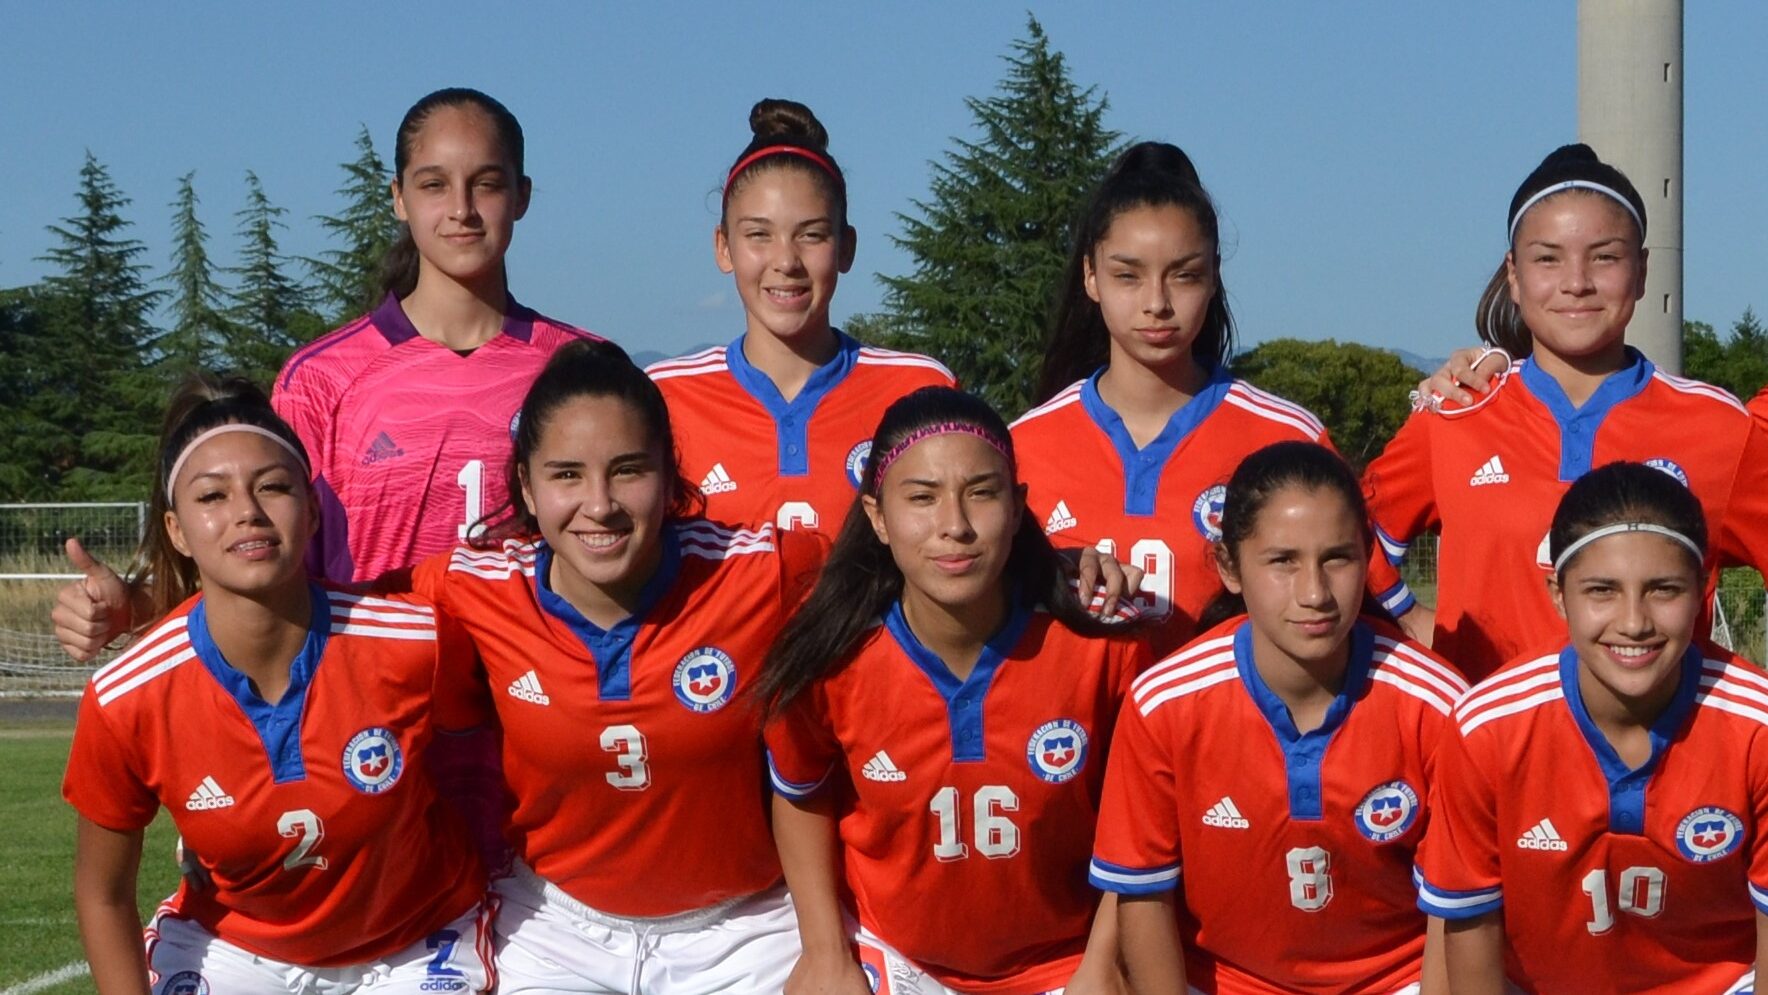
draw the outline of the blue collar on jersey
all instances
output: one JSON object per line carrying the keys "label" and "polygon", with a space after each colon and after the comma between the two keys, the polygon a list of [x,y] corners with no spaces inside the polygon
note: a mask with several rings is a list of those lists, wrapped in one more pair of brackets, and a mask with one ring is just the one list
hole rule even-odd
{"label": "blue collar on jersey", "polygon": [[228,663],[212,638],[206,619],[206,599],[199,600],[188,614],[187,631],[195,655],[251,721],[263,745],[273,776],[273,782],[278,784],[305,779],[305,770],[300,741],[301,725],[310,685],[325,651],[331,626],[330,600],[323,588],[309,583],[311,610],[306,639],[291,663],[288,689],[274,705],[265,701],[253,690],[250,680]]}
{"label": "blue collar on jersey", "polygon": [[1236,665],[1242,684],[1271,727],[1285,758],[1290,819],[1298,821],[1317,821],[1323,819],[1322,764],[1325,752],[1334,734],[1345,723],[1353,706],[1367,688],[1374,647],[1374,633],[1363,621],[1354,622],[1350,635],[1350,647],[1342,690],[1329,705],[1322,724],[1306,734],[1299,733],[1287,706],[1266,684],[1255,667],[1252,640],[1252,624],[1249,619],[1236,629],[1233,646]]}
{"label": "blue collar on jersey", "polygon": [[726,364],[737,384],[770,414],[776,425],[778,475],[782,477],[801,477],[809,474],[808,431],[809,423],[822,399],[845,379],[854,367],[860,348],[859,342],[834,329],[838,347],[836,355],[816,370],[791,402],[786,401],[772,381],[748,362],[742,349],[747,334],[741,335],[726,347]]}
{"label": "blue collar on jersey", "polygon": [[[390,345],[397,345],[419,336],[419,332],[403,309],[401,301],[390,292],[372,312],[371,322]],[[512,296],[506,296],[507,303],[500,333],[524,342],[530,341],[536,316],[534,312],[518,303]]]}
{"label": "blue collar on jersey", "polygon": [[1559,480],[1575,481],[1592,468],[1596,435],[1603,421],[1614,407],[1638,394],[1650,383],[1656,367],[1633,347],[1627,347],[1628,365],[1608,376],[1581,408],[1572,404],[1559,383],[1531,360],[1523,360],[1519,377],[1529,392],[1549,409],[1560,429],[1560,461]]}
{"label": "blue collar on jersey", "polygon": [[937,655],[923,645],[907,623],[900,600],[893,602],[884,619],[886,628],[906,655],[928,678],[947,705],[953,762],[972,762],[986,760],[983,715],[984,702],[997,670],[1021,638],[1031,618],[1033,607],[1014,596],[1012,607],[1002,626],[986,643],[970,675],[961,682]]}
{"label": "blue collar on jersey", "polygon": [[1575,649],[1568,645],[1560,654],[1559,675],[1565,702],[1603,772],[1609,791],[1609,828],[1612,833],[1644,835],[1645,790],[1664,750],[1675,736],[1693,709],[1703,669],[1702,652],[1692,643],[1684,653],[1678,688],[1669,705],[1647,731],[1652,753],[1639,768],[1628,768],[1591,718],[1583,701],[1579,679],[1579,660]]}
{"label": "blue collar on jersey", "polygon": [[553,552],[544,541],[537,543],[534,581],[540,605],[546,612],[566,625],[585,646],[595,666],[600,701],[625,701],[631,698],[631,653],[636,634],[649,612],[671,588],[679,571],[680,551],[675,523],[666,521],[662,534],[663,550],[657,570],[640,591],[638,606],[631,615],[605,630],[591,622],[567,601],[552,590],[549,581]]}
{"label": "blue collar on jersey", "polygon": [[1120,416],[1104,402],[1098,391],[1097,383],[1105,368],[1096,371],[1082,386],[1080,396],[1083,409],[1091,419],[1109,438],[1121,462],[1124,484],[1125,515],[1150,516],[1154,514],[1159,483],[1168,462],[1181,443],[1217,409],[1234,380],[1223,366],[1212,371],[1204,387],[1170,417],[1166,426],[1146,447],[1138,449]]}

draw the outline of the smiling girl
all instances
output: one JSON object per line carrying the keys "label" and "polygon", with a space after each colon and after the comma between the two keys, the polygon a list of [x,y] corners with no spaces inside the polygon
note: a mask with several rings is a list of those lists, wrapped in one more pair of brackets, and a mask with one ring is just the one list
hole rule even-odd
{"label": "smiling girl", "polygon": [[1220,588],[1208,549],[1218,537],[1223,485],[1243,455],[1263,445],[1283,440],[1327,441],[1324,427],[1310,412],[1231,376],[1224,366],[1232,349],[1233,323],[1221,277],[1217,212],[1186,153],[1171,145],[1146,141],[1125,151],[1103,179],[1078,227],[1040,381],[1041,403],[1012,425],[1030,506],[1043,530],[1059,545],[1093,545],[1144,571],[1136,607],[1159,626],[1153,637],[1157,653],[1170,652],[1196,633],[1198,614]]}
{"label": "smiling girl", "polygon": [[1425,827],[1436,743],[1447,733],[1449,709],[1467,687],[1452,667],[1363,610],[1371,538],[1356,477],[1337,455],[1315,443],[1281,442],[1244,459],[1227,484],[1216,563],[1226,590],[1207,614],[1233,616],[1139,677],[1130,691],[1107,778],[1091,875],[1096,887],[1118,894],[1121,941],[1133,988],[1142,993],[1197,991],[1214,993],[1351,992],[1441,992],[1441,974],[1426,968],[1426,918],[1416,910],[1411,868]]}
{"label": "smiling girl", "polygon": [[775,784],[774,829],[805,948],[786,992],[1038,993],[1065,988],[1072,995],[1113,990],[1117,978],[1114,918],[1085,881],[1105,754],[1121,699],[1133,675],[1150,661],[1144,638],[1116,632],[1078,605],[1057,555],[1027,512],[1007,426],[983,401],[947,388],[923,388],[890,405],[877,429],[860,502],[850,511],[817,587],[771,651],[758,691],[771,717],[766,733]]}
{"label": "smiling girl", "polygon": [[[1365,489],[1387,561],[1374,565],[1384,600],[1409,629],[1478,680],[1510,658],[1562,638],[1565,630],[1542,584],[1523,583],[1521,577],[1545,577],[1549,566],[1547,534],[1554,507],[1570,485],[1594,466],[1626,458],[1656,467],[1691,489],[1716,527],[1709,571],[1720,560],[1768,564],[1768,439],[1755,432],[1741,404],[1720,388],[1666,374],[1625,342],[1626,326],[1643,291],[1646,267],[1644,203],[1625,176],[1580,144],[1555,150],[1525,179],[1510,202],[1507,251],[1480,302],[1476,317],[1482,339],[1520,358],[1489,392],[1467,406],[1451,404],[1414,414],[1364,474]],[[1395,568],[1414,536],[1434,528],[1440,535],[1435,623],[1404,588]]]}
{"label": "smiling girl", "polygon": [[719,270],[732,275],[744,308],[745,330],[731,344],[652,365],[648,370],[664,391],[679,433],[683,464],[706,495],[708,518],[734,522],[772,521],[782,527],[834,531],[853,502],[863,475],[873,428],[889,403],[921,386],[953,386],[952,373],[929,357],[861,345],[830,325],[830,309],[839,277],[853,264],[857,234],[848,222],[846,177],[828,150],[828,133],[806,106],[791,101],[770,99],[758,102],[749,115],[753,138],[730,167],[723,187],[721,220],[712,235]]}
{"label": "smiling girl", "polygon": [[1550,594],[1570,637],[1557,652],[1515,660],[1461,700],[1439,756],[1433,821],[1421,860],[1420,906],[1449,922],[1446,949],[1456,992],[1499,994],[1507,978],[1529,991],[1749,991],[1768,938],[1768,683],[1757,668],[1697,646],[1708,538],[1699,502],[1687,489],[1655,467],[1618,462],[1595,470],[1569,487],[1552,519]]}

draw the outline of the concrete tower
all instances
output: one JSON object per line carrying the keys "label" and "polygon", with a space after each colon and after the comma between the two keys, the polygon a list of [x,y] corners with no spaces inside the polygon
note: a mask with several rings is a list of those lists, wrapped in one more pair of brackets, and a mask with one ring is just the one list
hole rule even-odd
{"label": "concrete tower", "polygon": [[1579,139],[1624,172],[1636,186],[1647,208],[1649,261],[1646,288],[1628,330],[1628,340],[1668,372],[1681,373],[1682,286],[1683,0],[1578,0]]}

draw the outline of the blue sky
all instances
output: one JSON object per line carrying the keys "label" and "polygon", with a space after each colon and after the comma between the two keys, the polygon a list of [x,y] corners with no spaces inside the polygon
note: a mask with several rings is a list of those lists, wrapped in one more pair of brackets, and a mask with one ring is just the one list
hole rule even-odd
{"label": "blue sky", "polygon": [[[1130,136],[1170,140],[1188,149],[1224,213],[1225,280],[1247,343],[1282,336],[1349,339],[1437,356],[1472,339],[1472,305],[1503,250],[1504,211],[1514,187],[1548,149],[1576,137],[1576,3],[1572,0],[1483,0],[1479,3],[1338,2],[891,3],[463,4],[386,5],[48,4],[0,0],[8,53],[0,65],[1,176],[0,287],[40,278],[48,225],[73,212],[78,167],[90,148],[134,202],[128,212],[156,270],[164,270],[176,177],[193,168],[214,255],[230,261],[245,169],[256,170],[273,202],[290,209],[284,250],[311,255],[326,247],[313,215],[330,210],[357,127],[366,123],[387,158],[398,119],[412,100],[441,85],[474,85],[502,99],[523,120],[536,197],[511,250],[512,288],[525,303],[640,349],[672,352],[733,337],[742,325],[733,287],[711,263],[717,183],[747,139],[746,112],[763,95],[805,100],[825,122],[848,175],[860,257],[835,300],[835,319],[879,307],[878,273],[907,273],[911,261],[887,240],[927,185],[927,165],[972,131],[964,98],[992,93],[1030,7],[1081,82],[1110,97],[1109,124]],[[1685,314],[1725,327],[1749,305],[1768,308],[1768,59],[1768,3],[1694,0],[1686,12]]]}

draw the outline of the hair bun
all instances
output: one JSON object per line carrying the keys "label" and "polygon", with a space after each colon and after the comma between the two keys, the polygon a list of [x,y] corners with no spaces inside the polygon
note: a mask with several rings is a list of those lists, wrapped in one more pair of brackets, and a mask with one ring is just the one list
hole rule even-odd
{"label": "hair bun", "polygon": [[750,112],[749,123],[757,144],[781,141],[822,152],[827,150],[829,138],[827,131],[811,110],[804,104],[786,99],[766,98],[756,103]]}

